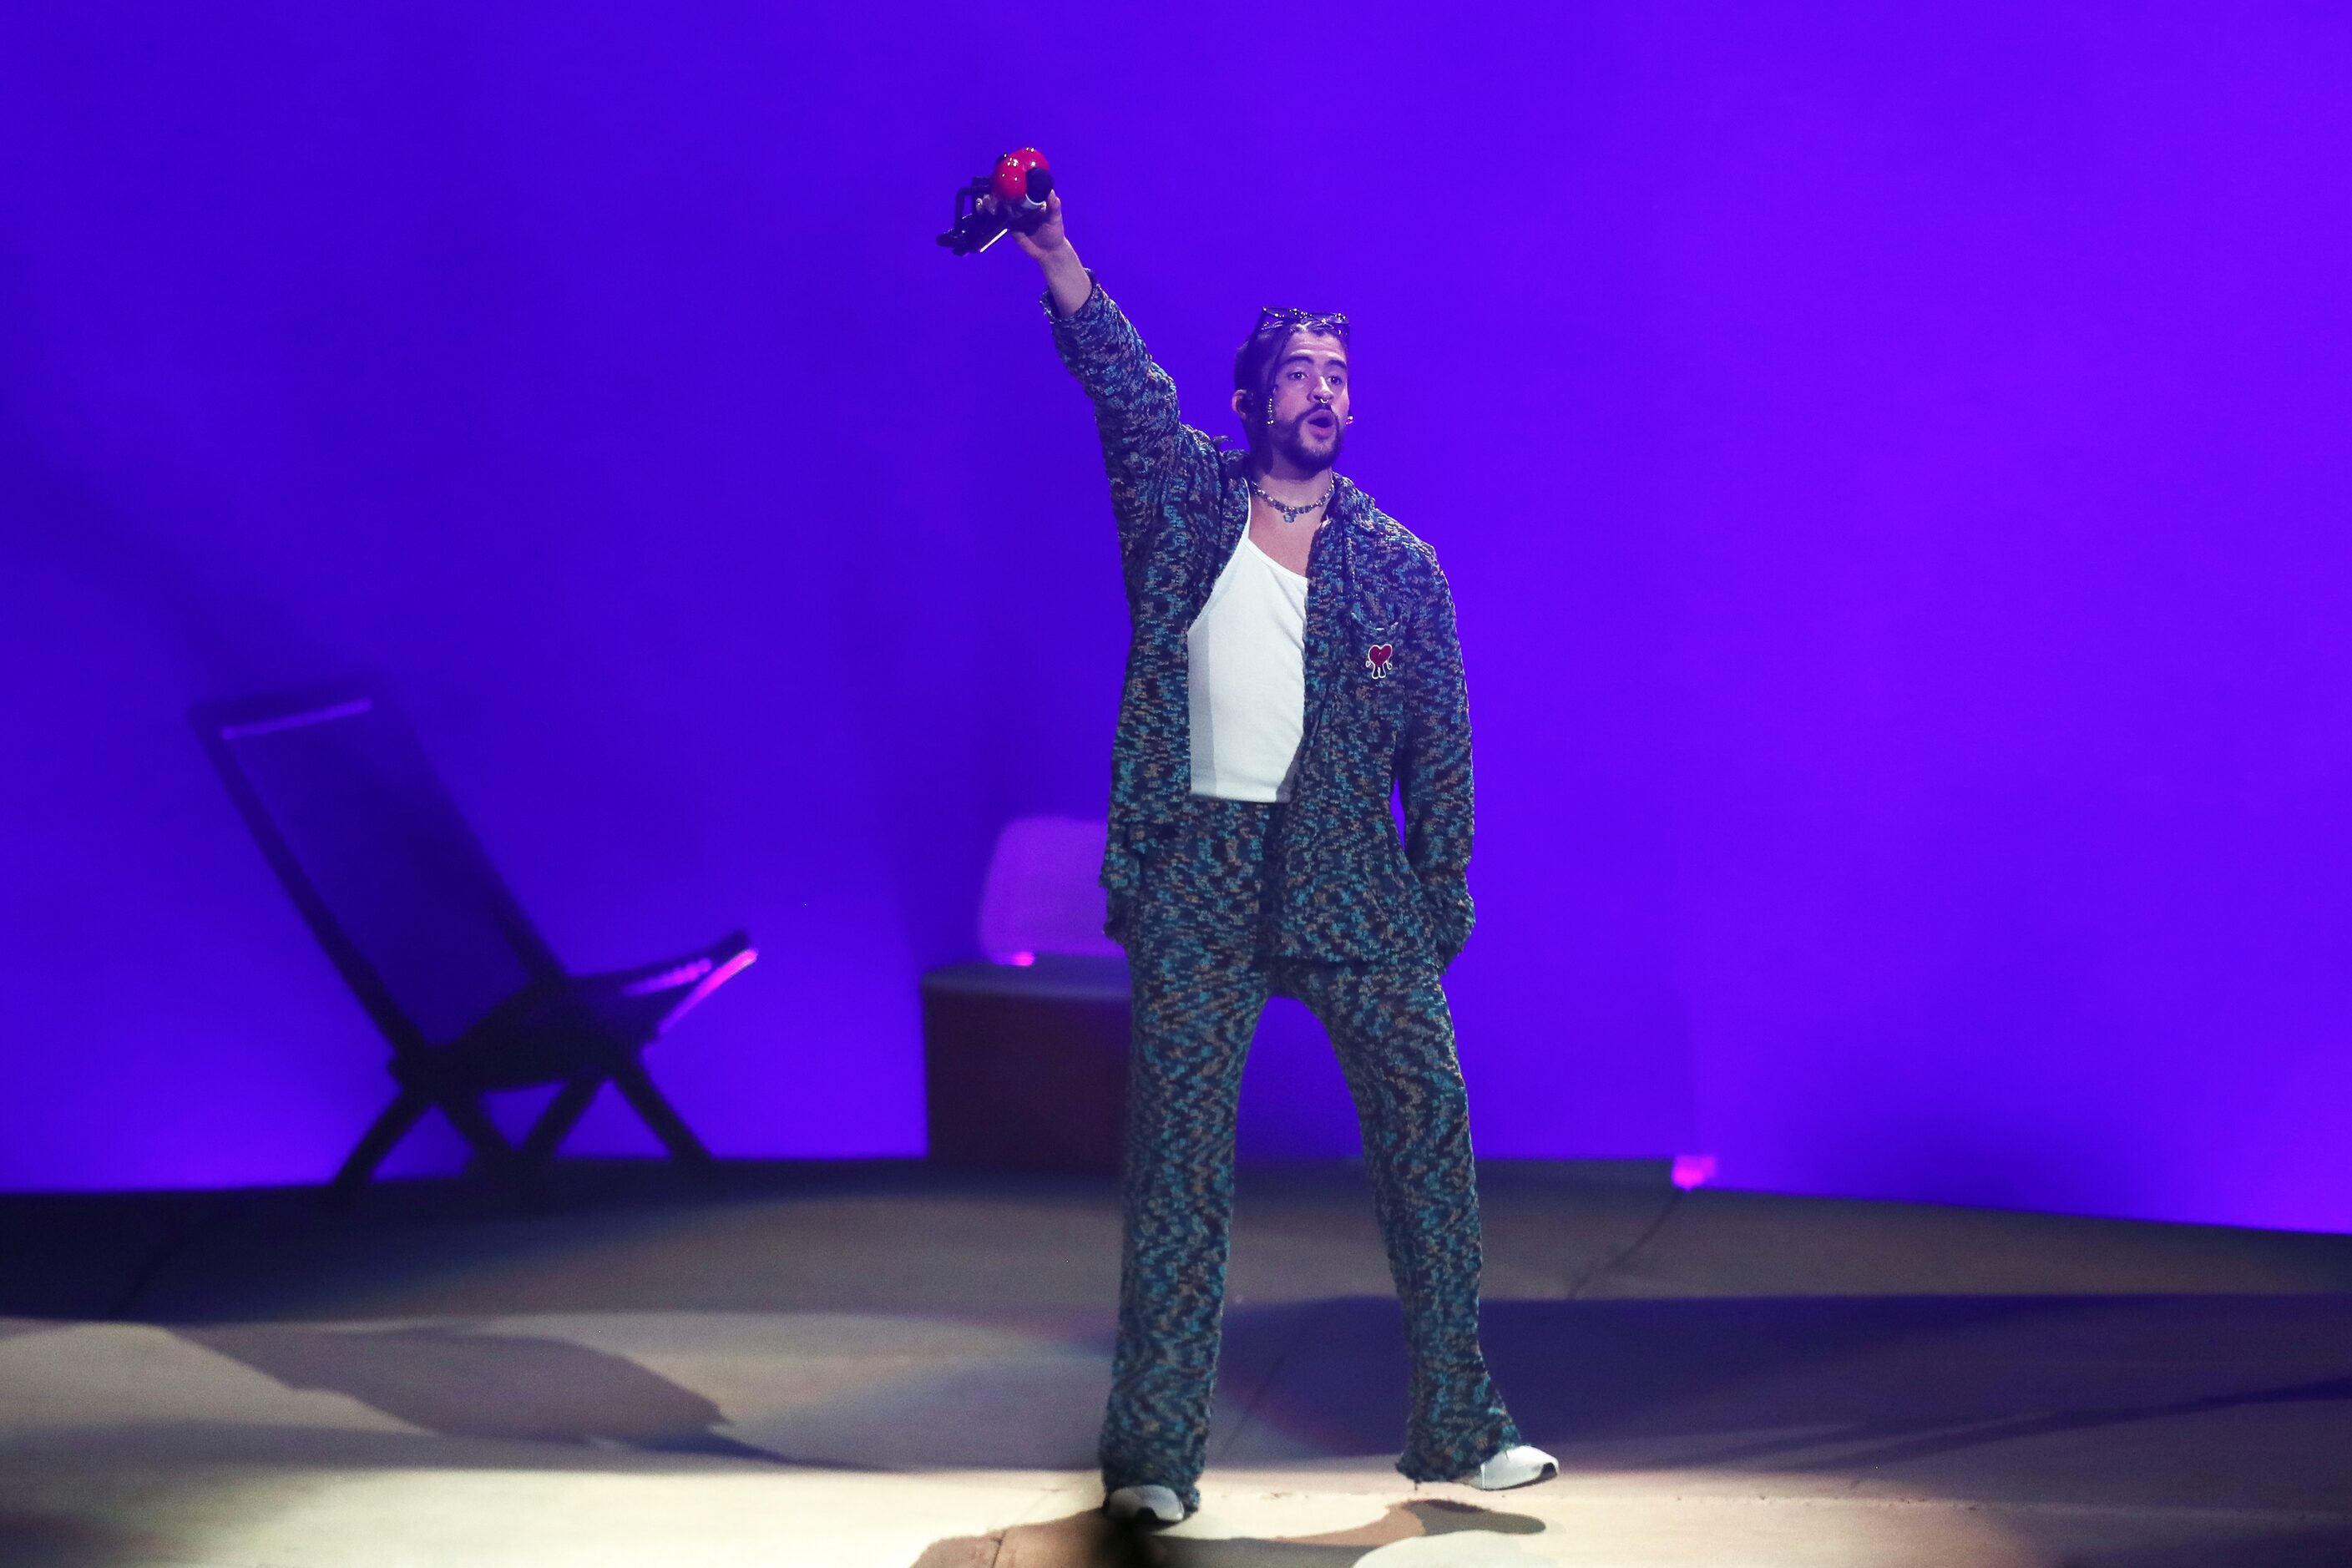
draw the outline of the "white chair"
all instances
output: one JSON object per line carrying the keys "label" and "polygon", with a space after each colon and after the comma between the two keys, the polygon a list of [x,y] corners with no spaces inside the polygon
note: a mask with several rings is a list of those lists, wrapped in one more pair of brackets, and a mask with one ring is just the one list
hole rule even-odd
{"label": "white chair", "polygon": [[1042,953],[1117,957],[1120,950],[1102,933],[1108,906],[1097,876],[1107,840],[1107,823],[1058,816],[1014,818],[1001,830],[988,869],[978,915],[980,948],[993,963],[1028,966]]}

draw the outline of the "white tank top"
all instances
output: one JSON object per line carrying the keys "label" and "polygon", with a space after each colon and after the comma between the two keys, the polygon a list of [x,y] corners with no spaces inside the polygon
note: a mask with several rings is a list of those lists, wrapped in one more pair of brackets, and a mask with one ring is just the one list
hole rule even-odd
{"label": "white tank top", "polygon": [[1289,800],[1304,721],[1303,644],[1308,579],[1280,565],[1251,541],[1245,530],[1187,636],[1192,794],[1261,803]]}

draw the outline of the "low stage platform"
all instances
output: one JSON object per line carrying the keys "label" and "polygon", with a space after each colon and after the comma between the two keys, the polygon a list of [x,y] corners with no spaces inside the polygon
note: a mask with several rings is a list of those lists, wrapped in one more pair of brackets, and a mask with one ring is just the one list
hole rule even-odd
{"label": "low stage platform", "polygon": [[466,1182],[387,1184],[348,1217],[324,1216],[307,1190],[0,1198],[0,1562],[20,1568],[185,1564],[316,1568],[769,1565],[1005,1568],[1135,1561],[1192,1568],[1433,1564],[2281,1566],[2352,1563],[2352,1239],[1671,1188],[1663,1166],[1487,1165],[1488,1353],[1522,1426],[1567,1467],[1558,1481],[1504,1495],[1408,1484],[1390,1468],[1404,1419],[1402,1332],[1360,1171],[1343,1165],[1244,1173],[1219,1413],[1201,1514],[1139,1548],[1101,1537],[1089,1455],[1106,1384],[1118,1261],[1116,1193],[1097,1180],[982,1177],[909,1163],[739,1167],[705,1190],[655,1164],[566,1165],[555,1210],[528,1214]]}

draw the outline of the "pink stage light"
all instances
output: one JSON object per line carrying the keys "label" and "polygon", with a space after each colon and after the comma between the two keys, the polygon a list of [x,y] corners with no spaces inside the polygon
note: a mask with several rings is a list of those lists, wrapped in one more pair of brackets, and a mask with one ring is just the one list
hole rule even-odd
{"label": "pink stage light", "polygon": [[[699,980],[676,1007],[667,1014],[657,1026],[656,1033],[666,1033],[683,1016],[732,976],[755,962],[758,955],[756,948],[747,948],[727,962],[712,969]],[[708,961],[697,961],[703,963],[708,968]]]}
{"label": "pink stage light", "polygon": [[1670,1173],[1670,1181],[1678,1190],[1688,1191],[1705,1184],[1716,1174],[1717,1164],[1717,1158],[1710,1154],[1679,1154],[1675,1157]]}
{"label": "pink stage light", "polygon": [[1006,955],[1004,962],[1015,966],[1033,966],[1036,961],[1034,952],[1022,951]]}
{"label": "pink stage light", "polygon": [[709,973],[714,966],[710,959],[703,958],[632,983],[623,988],[622,995],[635,997],[671,989],[692,982]]}

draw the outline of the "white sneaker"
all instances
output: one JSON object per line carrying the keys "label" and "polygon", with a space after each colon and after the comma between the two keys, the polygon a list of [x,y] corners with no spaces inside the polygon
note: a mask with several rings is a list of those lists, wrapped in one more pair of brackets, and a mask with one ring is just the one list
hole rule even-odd
{"label": "white sneaker", "polygon": [[1158,1485],[1122,1487],[1108,1494],[1104,1505],[1105,1512],[1115,1521],[1137,1520],[1161,1524],[1177,1524],[1184,1519],[1184,1510],[1180,1500],[1171,1488]]}
{"label": "white sneaker", "polygon": [[1458,1478],[1458,1482],[1488,1490],[1508,1489],[1539,1482],[1556,1477],[1559,1468],[1555,1458],[1543,1450],[1523,1444],[1503,1450],[1484,1462],[1475,1472]]}

